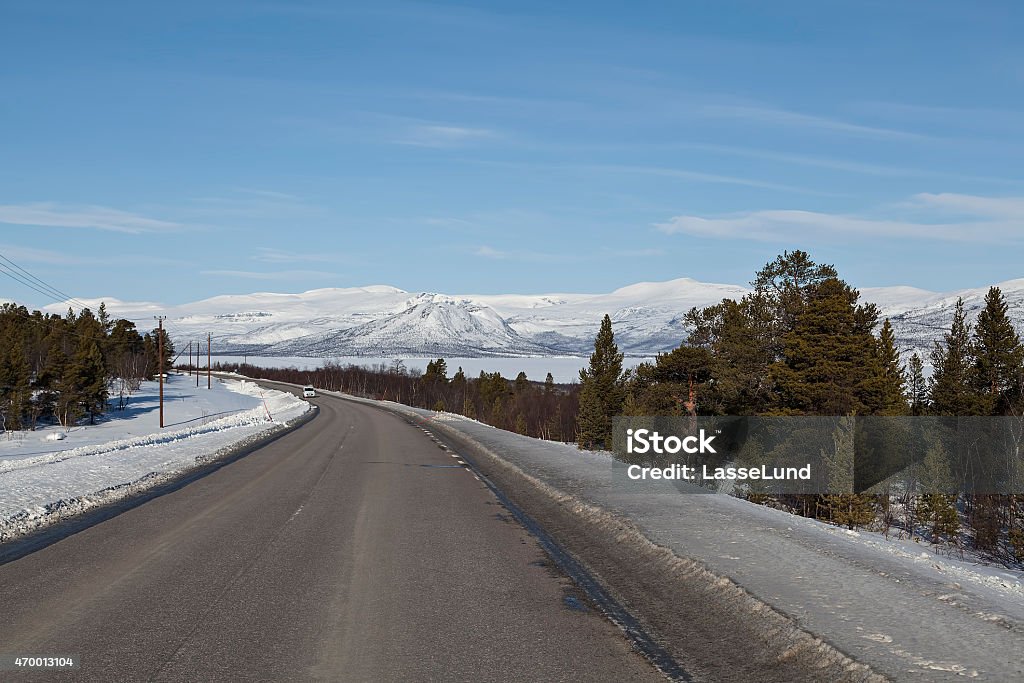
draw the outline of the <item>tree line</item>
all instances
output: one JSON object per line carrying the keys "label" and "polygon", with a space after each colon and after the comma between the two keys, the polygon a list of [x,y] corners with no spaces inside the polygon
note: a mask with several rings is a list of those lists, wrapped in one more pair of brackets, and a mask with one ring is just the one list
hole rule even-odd
{"label": "tree line", "polygon": [[[32,430],[41,424],[58,424],[69,428],[85,417],[92,423],[108,410],[111,397],[116,399],[115,408],[124,409],[143,379],[154,379],[158,365],[157,329],[141,335],[132,321],[110,318],[103,303],[95,314],[88,307],[77,313],[71,310],[64,316],[29,310],[23,306],[7,303],[0,306],[0,429],[8,433],[17,430]],[[174,348],[165,330],[163,334],[165,362],[169,368]]]}
{"label": "tree line", "polygon": [[257,367],[249,364],[215,363],[215,369],[236,371],[249,377],[301,384],[378,400],[389,400],[416,407],[457,413],[496,427],[539,438],[563,441],[575,441],[579,386],[556,384],[550,372],[543,382],[530,381],[524,371],[512,379],[503,377],[500,372],[481,372],[475,377],[467,375],[460,366],[450,377],[446,361],[441,358],[429,361],[424,372],[408,368],[402,360],[370,366],[344,365],[329,361],[315,369]]}

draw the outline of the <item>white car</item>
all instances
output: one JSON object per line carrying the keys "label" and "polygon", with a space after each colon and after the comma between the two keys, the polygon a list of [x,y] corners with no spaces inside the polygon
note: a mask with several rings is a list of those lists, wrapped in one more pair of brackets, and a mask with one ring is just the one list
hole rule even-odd
{"label": "white car", "polygon": [[303,398],[310,398],[316,396],[316,392],[314,386],[305,386],[302,391]]}

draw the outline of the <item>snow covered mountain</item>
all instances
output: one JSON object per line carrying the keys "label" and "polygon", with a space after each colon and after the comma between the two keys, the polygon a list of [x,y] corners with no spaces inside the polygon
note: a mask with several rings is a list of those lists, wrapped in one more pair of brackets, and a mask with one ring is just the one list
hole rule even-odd
{"label": "snow covered mountain", "polygon": [[[915,350],[922,354],[923,359],[927,362],[935,341],[941,339],[943,334],[948,331],[957,299],[962,297],[968,322],[973,326],[984,304],[984,299],[989,287],[967,289],[945,293],[937,293],[903,287],[861,290],[863,298],[878,304],[883,314],[889,318],[903,350]],[[1024,279],[1015,279],[998,284],[1008,303],[1008,315],[1018,330],[1024,333]]]}
{"label": "snow covered mountain", "polygon": [[[437,293],[411,293],[385,285],[340,289],[319,289],[297,294],[260,293],[221,296],[173,307],[104,299],[111,314],[135,319],[147,330],[155,313],[168,315],[167,326],[178,349],[211,333],[218,353],[275,356],[335,357],[340,356],[392,357],[577,356],[589,354],[600,321],[605,312],[612,317],[618,345],[629,355],[650,355],[676,347],[688,334],[682,318],[689,309],[743,296],[748,290],[742,286],[706,283],[684,278],[664,282],[640,283],[602,294],[482,295],[451,296]],[[864,288],[862,299],[875,303],[893,324],[903,351],[920,351],[926,359],[933,343],[948,329],[956,299],[962,296],[971,321],[980,309],[987,287],[940,293],[909,287]],[[1009,303],[1011,318],[1024,330],[1024,278],[999,284]],[[54,312],[66,311],[66,303],[48,307]],[[84,302],[97,307],[101,299]]]}
{"label": "snow covered mountain", "polygon": [[346,329],[324,331],[273,344],[266,349],[267,354],[285,356],[308,355],[319,356],[346,355],[382,356],[405,355],[467,356],[488,355],[504,356],[515,355],[544,355],[548,349],[522,336],[492,308],[470,299],[460,299],[437,294],[424,293],[407,299],[402,310]]}

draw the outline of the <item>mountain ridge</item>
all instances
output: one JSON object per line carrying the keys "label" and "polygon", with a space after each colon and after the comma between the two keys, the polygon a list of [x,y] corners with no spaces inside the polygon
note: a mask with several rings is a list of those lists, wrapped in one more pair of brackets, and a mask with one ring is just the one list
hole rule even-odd
{"label": "mountain ridge", "polygon": [[[611,315],[618,344],[627,355],[648,356],[677,347],[689,334],[683,318],[691,308],[711,305],[725,298],[738,298],[750,291],[747,287],[679,278],[661,282],[639,282],[602,294],[569,293],[452,295],[436,292],[410,292],[388,285],[315,289],[300,293],[259,292],[239,295],[220,295],[178,306],[163,307],[153,302],[128,302],[113,298],[102,299],[111,315],[147,319],[157,310],[167,315],[169,332],[178,347],[211,332],[219,352],[271,356],[337,357],[342,356],[508,356],[573,356],[589,354],[601,317]],[[903,353],[920,352],[927,361],[928,352],[949,325],[955,300],[962,296],[970,320],[976,317],[989,286],[940,293],[907,286],[863,288],[861,299],[874,303],[892,323]],[[1020,330],[1024,325],[1024,281],[1024,277],[997,284],[1007,297],[1010,316]],[[67,303],[46,306],[52,312],[65,312]],[[101,299],[82,301],[97,308]]]}

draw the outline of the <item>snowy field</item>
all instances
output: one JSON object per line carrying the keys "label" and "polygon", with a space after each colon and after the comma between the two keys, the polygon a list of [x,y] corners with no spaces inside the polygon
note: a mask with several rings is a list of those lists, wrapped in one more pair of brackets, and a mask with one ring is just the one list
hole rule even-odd
{"label": "snowy field", "polygon": [[144,382],[124,411],[111,410],[95,425],[78,425],[67,431],[57,426],[0,435],[0,541],[44,525],[68,511],[80,511],[157,483],[208,459],[224,449],[299,417],[311,408],[308,403],[288,393],[260,388],[251,382],[214,379],[210,391],[204,375],[197,389],[194,376],[170,375],[165,384],[165,429],[159,427],[158,382]]}
{"label": "snowy field", "polygon": [[[460,366],[468,376],[477,376],[481,372],[500,372],[505,378],[515,378],[520,371],[525,372],[530,380],[543,381],[549,371],[557,383],[571,383],[579,381],[579,370],[589,365],[589,357],[479,357],[475,358],[445,357],[450,377]],[[339,357],[321,358],[299,357],[231,356],[213,356],[213,363],[238,363],[247,362],[258,367],[294,367],[300,369],[316,369],[328,361],[345,366],[350,365],[369,367],[382,364],[389,367],[394,363],[395,357]],[[437,358],[401,358],[406,368],[424,371],[428,363]],[[651,357],[625,357],[624,368],[631,368],[644,361],[652,361]]]}

